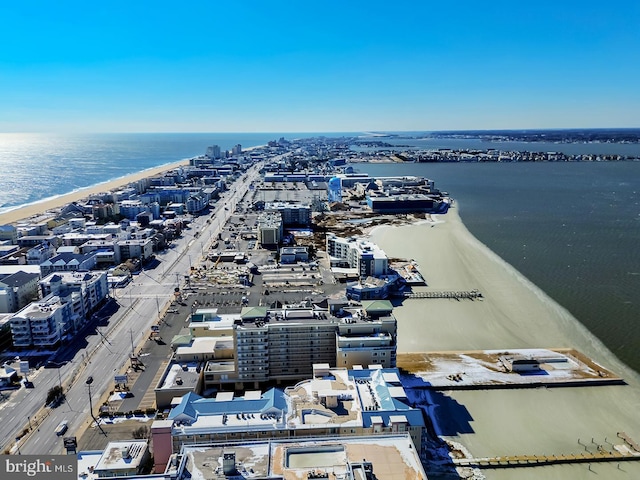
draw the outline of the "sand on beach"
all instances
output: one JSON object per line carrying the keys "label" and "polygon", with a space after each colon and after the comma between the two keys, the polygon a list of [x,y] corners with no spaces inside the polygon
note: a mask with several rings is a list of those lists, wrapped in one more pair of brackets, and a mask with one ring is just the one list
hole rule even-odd
{"label": "sand on beach", "polygon": [[[483,300],[425,299],[409,299],[393,311],[398,323],[398,352],[413,352],[534,348],[575,348],[626,381],[628,385],[492,391],[488,390],[437,392],[432,399],[441,435],[461,443],[476,457],[529,454],[578,453],[586,449],[577,441],[590,443],[591,452],[600,444],[622,443],[616,433],[624,431],[636,441],[640,440],[640,380],[637,374],[622,363],[571,314],[475,238],[464,226],[455,207],[446,214],[434,216],[436,221],[398,227],[377,226],[370,234],[370,239],[384,249],[388,256],[417,260],[427,285],[413,290],[480,290]],[[585,478],[587,465],[529,469],[489,470],[483,472],[488,479],[562,478],[567,479]],[[616,462],[597,465],[597,472],[609,478],[640,478],[640,462],[625,462],[624,471],[617,470]]]}
{"label": "sand on beach", "polygon": [[70,203],[84,199],[91,195],[116,189],[136,181],[163,173],[188,164],[188,160],[182,160],[177,162],[166,164],[153,168],[145,170],[79,190],[68,194],[34,203],[0,214],[0,225],[12,224],[36,215],[40,215],[47,211],[60,208]]}

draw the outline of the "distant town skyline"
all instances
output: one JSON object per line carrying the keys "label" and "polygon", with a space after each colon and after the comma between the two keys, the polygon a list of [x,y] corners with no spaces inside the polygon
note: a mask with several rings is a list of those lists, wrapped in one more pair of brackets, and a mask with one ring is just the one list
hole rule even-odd
{"label": "distant town skyline", "polygon": [[287,1],[265,2],[109,2],[89,5],[80,1],[11,3],[0,6],[3,23],[0,35],[0,132],[310,132],[407,131],[572,128],[640,128],[640,37],[638,33],[639,3],[632,1],[597,2],[581,1],[521,3],[504,1],[439,3],[402,1],[396,2],[325,2],[314,4]]}

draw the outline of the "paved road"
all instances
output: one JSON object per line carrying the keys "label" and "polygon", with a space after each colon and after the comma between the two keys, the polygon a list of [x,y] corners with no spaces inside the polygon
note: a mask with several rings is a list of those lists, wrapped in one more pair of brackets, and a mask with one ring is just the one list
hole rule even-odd
{"label": "paved road", "polygon": [[[47,369],[42,368],[28,376],[35,385],[34,389],[21,389],[0,405],[0,417],[3,427],[0,433],[0,441],[23,454],[54,454],[63,452],[62,437],[55,436],[54,429],[63,420],[67,420],[69,427],[66,435],[71,435],[92,420],[89,413],[90,394],[94,415],[98,411],[100,400],[105,393],[112,390],[115,376],[128,363],[130,352],[147,339],[152,325],[158,322],[160,312],[164,310],[173,297],[174,288],[181,283],[191,267],[199,262],[246,192],[250,183],[258,178],[260,165],[256,165],[247,172],[246,180],[241,179],[235,182],[232,190],[226,192],[217,204],[214,215],[195,217],[190,229],[165,252],[159,255],[160,265],[151,270],[146,270],[135,277],[134,281],[124,288],[118,290],[115,296],[119,309],[110,318],[107,325],[98,327],[99,333],[83,337],[84,345],[70,361],[59,368]],[[55,409],[42,408],[48,390],[60,382],[66,387],[66,402]],[[17,442],[13,442],[30,423],[32,428],[30,433]],[[90,375],[94,382],[89,386],[84,383]]]}

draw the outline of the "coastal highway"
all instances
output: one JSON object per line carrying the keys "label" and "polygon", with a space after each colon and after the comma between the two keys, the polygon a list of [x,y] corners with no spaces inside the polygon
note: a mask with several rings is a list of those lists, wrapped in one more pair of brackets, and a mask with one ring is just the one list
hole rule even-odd
{"label": "coastal highway", "polygon": [[[68,431],[64,436],[74,436],[76,431],[92,421],[89,410],[89,388],[91,393],[93,412],[96,416],[104,393],[113,390],[114,375],[118,374],[129,361],[129,356],[148,336],[152,325],[157,323],[161,314],[173,297],[174,288],[180,285],[191,266],[195,266],[206,252],[247,191],[250,184],[258,178],[260,165],[256,164],[246,172],[246,176],[236,181],[217,203],[214,215],[194,217],[191,228],[184,231],[182,238],[175,241],[171,248],[157,255],[160,263],[156,268],[140,272],[129,285],[116,291],[114,298],[120,308],[108,320],[108,324],[99,327],[81,340],[84,344],[70,361],[55,368],[41,368],[28,375],[34,386],[33,390],[22,388],[0,403],[0,417],[3,427],[0,432],[0,442],[14,453],[29,454],[63,454],[63,436],[55,436],[54,429],[63,420],[68,421]],[[47,390],[60,383],[65,386],[66,401],[55,408],[44,407]],[[31,427],[30,432],[22,437],[23,430]],[[94,380],[89,387],[86,381],[90,376]]]}

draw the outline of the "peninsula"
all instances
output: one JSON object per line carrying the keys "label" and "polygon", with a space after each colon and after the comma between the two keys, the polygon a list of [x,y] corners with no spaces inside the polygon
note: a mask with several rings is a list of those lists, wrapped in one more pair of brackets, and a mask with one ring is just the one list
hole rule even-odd
{"label": "peninsula", "polygon": [[[322,449],[350,469],[383,469],[379,461],[360,465],[348,450],[389,449],[376,435],[397,434],[400,423],[406,435],[392,440],[404,453],[395,459],[420,478],[450,474],[479,477],[479,469],[492,468],[491,458],[541,455],[545,437],[525,431],[526,418],[534,416],[543,428],[556,428],[542,418],[553,403],[559,421],[571,412],[581,421],[563,425],[572,437],[555,443],[553,453],[564,456],[563,464],[575,463],[585,427],[602,443],[624,430],[600,461],[640,457],[634,446],[638,424],[632,409],[640,384],[635,376],[603,354],[601,346],[570,315],[468,233],[458,214],[459,205],[431,179],[409,176],[375,178],[353,172],[346,159],[343,139],[280,141],[222,160],[210,148],[206,155],[125,178],[62,199],[2,215],[3,232],[19,231],[25,259],[34,255],[28,239],[100,253],[95,262],[115,262],[103,276],[113,290],[71,328],[49,333],[61,336],[51,344],[15,344],[10,354],[33,360],[25,374],[37,391],[45,382],[58,383],[68,402],[81,402],[75,379],[105,364],[116,371],[90,375],[85,382],[98,393],[94,421],[70,423],[80,449],[107,448],[96,429],[107,429],[135,413],[151,415],[156,473],[169,472],[176,444],[190,444],[196,435],[211,442],[254,441],[260,431],[274,429],[293,435],[310,430],[339,436],[345,425],[367,440],[344,450],[325,443]],[[51,406],[30,413],[23,432],[10,448],[28,451],[40,436],[32,427],[62,421],[59,408]],[[40,299],[40,307],[62,309],[66,293],[56,284],[63,283],[73,299],[72,274],[56,273],[40,281],[41,289],[60,294]],[[500,414],[525,441],[512,443],[497,433],[503,421],[487,412],[486,405],[506,403]],[[577,406],[582,395],[588,395],[592,405],[607,406],[607,418],[595,419]],[[26,340],[20,319],[34,317],[25,306],[11,317],[14,339]],[[249,442],[234,452],[250,468],[268,473],[263,464],[249,458],[243,448],[266,449]],[[76,340],[94,330],[103,339],[90,349],[73,347]],[[549,398],[546,390],[496,389],[503,385],[544,387],[564,385]],[[219,415],[205,405],[210,397],[225,403],[227,413]],[[129,336],[132,345],[117,356],[111,349]],[[197,452],[186,448],[184,458],[203,463]],[[282,445],[312,454],[307,444]],[[46,270],[60,264],[48,258],[39,265]],[[523,467],[509,459],[501,468]],[[26,385],[10,395],[25,396]],[[548,454],[537,465],[553,464]],[[261,391],[272,384],[289,388]],[[477,414],[482,425],[471,428]],[[83,273],[87,289],[93,280]],[[264,458],[282,453],[263,451]],[[320,158],[307,152],[326,151]]]}

